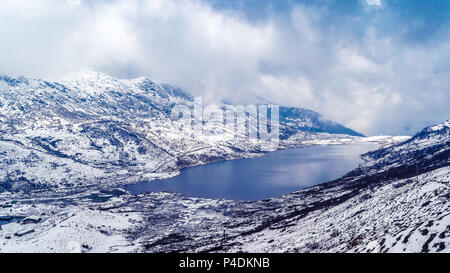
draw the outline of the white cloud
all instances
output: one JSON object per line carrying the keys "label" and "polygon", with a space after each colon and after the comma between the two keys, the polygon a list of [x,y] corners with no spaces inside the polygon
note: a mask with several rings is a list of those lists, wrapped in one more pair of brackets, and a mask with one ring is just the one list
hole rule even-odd
{"label": "white cloud", "polygon": [[82,1],[81,3],[81,0],[67,0],[67,4],[73,6],[77,6],[81,5]]}
{"label": "white cloud", "polygon": [[[409,47],[401,42],[379,34],[374,26],[362,27],[357,36],[345,30],[345,26],[322,24],[331,11],[298,5],[281,21],[275,18],[251,23],[239,14],[231,11],[217,11],[204,1],[196,0],[143,0],[83,1],[75,8],[63,0],[26,1],[22,0],[3,0],[0,12],[0,52],[0,73],[50,78],[56,78],[70,70],[81,68],[91,68],[123,77],[147,75],[157,79],[181,86],[196,95],[203,95],[206,100],[215,101],[225,99],[237,102],[250,102],[259,96],[277,103],[310,108],[367,134],[392,133],[402,132],[406,124],[413,123],[412,130],[417,130],[431,122],[437,122],[448,117],[450,78],[443,62],[450,51],[450,43],[440,43],[431,48]],[[382,5],[381,1],[373,1],[373,5]]]}

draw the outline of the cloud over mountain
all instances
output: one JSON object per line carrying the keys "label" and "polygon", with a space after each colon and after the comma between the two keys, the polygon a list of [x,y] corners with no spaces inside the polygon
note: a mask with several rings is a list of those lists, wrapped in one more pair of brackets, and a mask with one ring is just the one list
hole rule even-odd
{"label": "cloud over mountain", "polygon": [[0,12],[0,32],[1,40],[0,73],[6,74],[56,78],[73,69],[90,68],[123,77],[150,75],[154,78],[179,85],[209,101],[224,100],[238,103],[254,101],[257,96],[277,103],[314,109],[322,113],[328,118],[339,121],[366,134],[409,134],[427,125],[448,118],[450,75],[450,49],[449,16],[439,11],[445,3],[438,2],[435,8],[422,9],[416,1],[404,2],[402,7],[383,1],[353,1],[343,5],[340,1],[318,1],[313,4],[301,1],[282,8],[272,1],[258,1],[259,12],[250,16],[248,5],[255,1],[229,1],[229,6],[217,5],[216,1],[141,0],[85,1],[43,0],[38,2],[21,0],[3,0]]}

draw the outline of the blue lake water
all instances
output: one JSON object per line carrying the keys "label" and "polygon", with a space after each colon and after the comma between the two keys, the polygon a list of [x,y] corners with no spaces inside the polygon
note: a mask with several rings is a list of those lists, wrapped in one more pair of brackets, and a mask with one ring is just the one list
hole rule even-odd
{"label": "blue lake water", "polygon": [[276,151],[257,158],[227,161],[183,169],[180,175],[169,179],[149,182],[143,182],[125,187],[132,193],[136,194],[147,192],[171,192],[180,193],[185,196],[220,199],[243,200],[259,200],[277,196],[322,183],[338,178],[357,167],[361,161],[360,155],[369,151],[377,149],[378,144],[352,144],[346,145],[317,146]]}

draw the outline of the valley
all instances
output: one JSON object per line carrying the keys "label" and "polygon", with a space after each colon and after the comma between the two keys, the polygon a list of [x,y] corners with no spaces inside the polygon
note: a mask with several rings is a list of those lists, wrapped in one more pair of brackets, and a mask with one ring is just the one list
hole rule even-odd
{"label": "valley", "polygon": [[193,138],[180,134],[168,114],[171,107],[177,102],[192,107],[193,99],[182,90],[146,79],[120,80],[93,71],[60,83],[32,79],[1,77],[0,106],[0,252],[135,252],[450,252],[450,160],[450,121],[426,128],[412,137],[364,137],[352,130],[330,121],[323,121],[318,113],[303,109],[281,109],[280,138],[278,149],[299,148],[320,145],[359,144],[375,143],[380,149],[363,154],[360,165],[335,180],[262,200],[245,201],[184,196],[176,193],[160,192],[134,194],[124,189],[126,185],[177,176],[185,168],[221,161],[264,156],[276,150],[259,142],[226,132],[218,137]]}

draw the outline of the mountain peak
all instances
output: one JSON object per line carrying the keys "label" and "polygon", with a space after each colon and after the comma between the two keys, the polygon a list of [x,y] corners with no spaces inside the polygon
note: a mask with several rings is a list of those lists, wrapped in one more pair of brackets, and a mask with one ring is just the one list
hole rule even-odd
{"label": "mountain peak", "polygon": [[11,77],[6,75],[0,74],[0,84],[4,85],[5,84],[9,86],[16,86],[24,84],[29,84],[29,79],[26,78],[22,76],[16,77]]}
{"label": "mountain peak", "polygon": [[117,81],[117,79],[105,73],[100,72],[92,70],[85,69],[81,69],[79,70],[73,71],[65,75],[62,79],[63,81],[70,82],[84,82],[101,83]]}
{"label": "mountain peak", "polygon": [[450,128],[450,119],[437,125],[434,125],[427,128],[426,130],[432,132],[438,131],[447,130]]}

